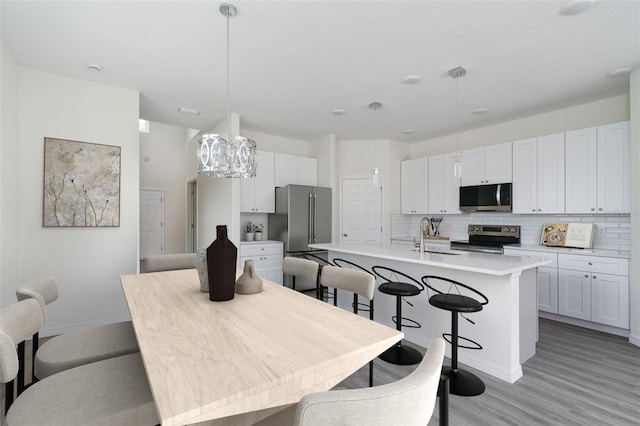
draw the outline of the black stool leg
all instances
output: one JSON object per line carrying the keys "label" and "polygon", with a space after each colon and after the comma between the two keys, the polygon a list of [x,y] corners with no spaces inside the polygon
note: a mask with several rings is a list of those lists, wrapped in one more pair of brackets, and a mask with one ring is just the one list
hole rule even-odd
{"label": "black stool leg", "polygon": [[450,393],[459,396],[476,396],[481,394],[485,391],[485,386],[481,379],[474,375],[474,374],[458,368],[458,313],[452,310],[451,344],[452,348],[451,367],[443,367],[442,374],[447,375],[450,380]]}
{"label": "black stool leg", "polygon": [[5,384],[5,415],[12,404],[14,399],[14,380],[11,380]]}
{"label": "black stool leg", "polygon": [[[422,359],[422,355],[415,349],[407,346],[403,346],[401,341],[381,354],[379,358],[387,362],[397,365],[411,365],[418,364]],[[402,303],[401,296],[396,296],[396,329],[401,332],[402,318]]]}

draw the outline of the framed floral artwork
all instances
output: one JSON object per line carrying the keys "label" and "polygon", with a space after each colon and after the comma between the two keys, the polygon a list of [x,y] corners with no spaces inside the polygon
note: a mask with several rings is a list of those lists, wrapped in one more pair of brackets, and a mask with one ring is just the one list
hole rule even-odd
{"label": "framed floral artwork", "polygon": [[120,216],[120,179],[121,147],[45,137],[44,145],[43,227],[118,227]]}

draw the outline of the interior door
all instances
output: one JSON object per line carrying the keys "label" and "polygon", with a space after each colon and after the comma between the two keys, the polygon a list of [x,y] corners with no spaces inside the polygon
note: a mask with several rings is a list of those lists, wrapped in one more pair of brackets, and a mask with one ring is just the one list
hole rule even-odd
{"label": "interior door", "polygon": [[163,190],[140,190],[140,258],[156,255],[163,254],[164,237],[163,218]]}
{"label": "interior door", "polygon": [[382,228],[381,224],[382,212],[382,189],[373,185],[372,178],[346,178],[342,180],[341,201],[341,240],[343,243],[352,242],[362,242],[381,243],[382,239]]}

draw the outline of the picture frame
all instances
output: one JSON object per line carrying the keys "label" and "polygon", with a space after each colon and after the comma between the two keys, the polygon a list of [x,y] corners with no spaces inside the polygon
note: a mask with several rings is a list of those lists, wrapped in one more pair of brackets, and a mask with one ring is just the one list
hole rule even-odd
{"label": "picture frame", "polygon": [[120,221],[121,147],[117,146],[45,137],[44,142],[43,205],[43,227],[120,227]]}

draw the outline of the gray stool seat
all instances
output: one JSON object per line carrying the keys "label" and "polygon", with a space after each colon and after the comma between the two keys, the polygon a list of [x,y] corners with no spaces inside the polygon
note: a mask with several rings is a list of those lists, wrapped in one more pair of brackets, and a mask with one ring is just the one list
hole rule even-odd
{"label": "gray stool seat", "polygon": [[154,425],[159,423],[155,407],[140,355],[135,353],[98,362],[70,369],[42,380],[25,390],[9,409],[5,419],[6,426],[37,425],[55,424],[60,425],[82,424],[139,425]]}
{"label": "gray stool seat", "polygon": [[128,321],[119,323],[109,324],[63,334],[52,338],[40,346],[36,354],[34,366],[36,378],[42,379],[65,370],[86,364],[132,353],[139,351],[132,324]]}

